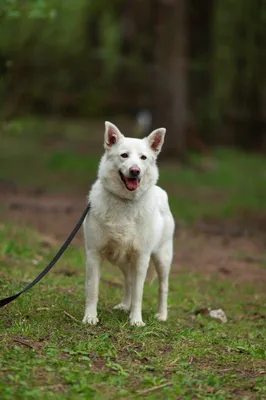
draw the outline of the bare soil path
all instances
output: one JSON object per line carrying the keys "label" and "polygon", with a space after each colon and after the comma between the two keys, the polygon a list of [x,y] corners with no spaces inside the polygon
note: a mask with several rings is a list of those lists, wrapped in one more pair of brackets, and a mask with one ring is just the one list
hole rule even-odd
{"label": "bare soil path", "polygon": [[[261,225],[261,218],[259,222],[250,221],[250,230],[235,222],[227,223],[205,221],[188,228],[180,228],[177,223],[175,254],[173,272],[177,273],[180,268],[209,275],[215,274],[219,277],[231,278],[236,283],[247,282],[266,285],[266,232]],[[2,221],[12,221],[18,224],[32,227],[45,235],[58,245],[66,238],[86,205],[86,198],[81,196],[51,195],[43,193],[26,193],[19,191],[3,188],[0,192],[0,217]],[[80,231],[75,241],[76,245],[82,245],[82,234]]]}

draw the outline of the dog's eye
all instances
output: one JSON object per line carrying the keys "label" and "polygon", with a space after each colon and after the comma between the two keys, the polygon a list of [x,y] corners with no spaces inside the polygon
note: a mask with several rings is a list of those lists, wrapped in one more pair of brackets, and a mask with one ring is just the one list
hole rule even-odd
{"label": "dog's eye", "polygon": [[144,155],[142,155],[141,158],[142,160],[146,160],[148,158]]}
{"label": "dog's eye", "polygon": [[124,158],[128,158],[128,154],[126,153],[124,153],[120,155],[122,156],[120,157]]}

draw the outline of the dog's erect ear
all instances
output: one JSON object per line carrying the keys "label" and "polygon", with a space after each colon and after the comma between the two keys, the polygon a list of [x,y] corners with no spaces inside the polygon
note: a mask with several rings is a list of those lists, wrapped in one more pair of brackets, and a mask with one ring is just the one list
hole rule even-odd
{"label": "dog's erect ear", "polygon": [[120,140],[123,136],[123,135],[115,125],[107,121],[106,120],[105,124],[104,146],[106,150],[108,150]]}
{"label": "dog's erect ear", "polygon": [[164,142],[165,132],[166,134],[166,129],[164,128],[160,128],[155,130],[147,137],[147,138],[150,148],[157,154],[159,154],[161,150],[162,146]]}

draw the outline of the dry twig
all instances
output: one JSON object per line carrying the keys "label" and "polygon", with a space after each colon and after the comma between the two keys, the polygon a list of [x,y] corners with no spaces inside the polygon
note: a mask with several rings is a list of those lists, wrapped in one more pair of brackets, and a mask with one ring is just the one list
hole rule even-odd
{"label": "dry twig", "polygon": [[167,382],[169,383],[165,383],[157,386],[154,386],[151,388],[146,389],[137,391],[137,394],[141,394],[141,395],[145,394],[150,393],[163,388],[168,386],[172,386],[173,384],[173,382]]}
{"label": "dry twig", "polygon": [[75,317],[68,313],[69,312],[64,311],[64,314],[69,318],[78,323],[80,323],[80,321],[75,318]]}

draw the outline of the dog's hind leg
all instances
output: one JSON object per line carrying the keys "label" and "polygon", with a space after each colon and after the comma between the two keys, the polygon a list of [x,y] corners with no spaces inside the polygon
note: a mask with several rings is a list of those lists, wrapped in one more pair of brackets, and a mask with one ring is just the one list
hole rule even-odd
{"label": "dog's hind leg", "polygon": [[172,240],[168,240],[170,241],[165,242],[162,246],[157,252],[152,255],[152,259],[155,265],[158,276],[159,282],[159,298],[158,311],[155,317],[160,321],[167,321],[167,308],[168,288],[169,274],[171,266],[173,255],[173,245]]}
{"label": "dog's hind leg", "polygon": [[122,270],[124,277],[124,293],[123,297],[122,302],[115,306],[114,309],[122,310],[127,312],[130,310],[131,304],[131,267],[127,265],[119,268]]}
{"label": "dog's hind leg", "polygon": [[97,312],[98,294],[99,290],[100,268],[102,260],[101,256],[98,252],[91,250],[87,250],[86,253],[86,303],[85,314],[83,320],[84,324],[96,325],[98,323]]}

